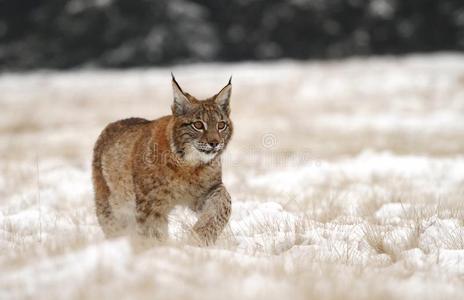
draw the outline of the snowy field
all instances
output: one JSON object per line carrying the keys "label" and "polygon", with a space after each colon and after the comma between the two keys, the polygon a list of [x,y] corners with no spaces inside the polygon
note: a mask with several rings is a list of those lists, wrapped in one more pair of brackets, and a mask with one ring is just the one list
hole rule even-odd
{"label": "snowy field", "polygon": [[[196,65],[185,67],[121,71],[42,72],[0,75],[0,299],[372,299],[464,299],[464,57],[456,54],[363,59],[327,62],[293,62]],[[233,213],[229,224],[214,247],[198,248],[189,239],[188,231],[195,218],[187,209],[178,208],[170,217],[170,241],[154,247],[139,246],[129,238],[105,240],[95,218],[90,173],[91,150],[100,130],[111,121],[132,116],[155,118],[169,113],[171,98],[170,75],[171,69],[185,90],[199,97],[209,96],[219,90],[233,73],[232,117],[235,122],[235,134],[224,158],[224,181],[233,199]]]}

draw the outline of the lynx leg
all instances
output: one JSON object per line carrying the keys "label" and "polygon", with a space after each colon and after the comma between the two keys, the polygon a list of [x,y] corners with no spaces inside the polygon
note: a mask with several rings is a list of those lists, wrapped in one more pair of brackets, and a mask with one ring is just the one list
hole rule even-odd
{"label": "lynx leg", "polygon": [[150,199],[150,197],[138,197],[136,201],[136,213],[137,231],[138,235],[144,237],[149,238],[153,238],[161,241],[167,239],[168,235],[168,221],[167,217],[168,211],[165,206],[159,204],[160,202],[155,199]]}
{"label": "lynx leg", "polygon": [[193,229],[202,241],[207,245],[213,244],[226,225],[231,215],[231,199],[229,194],[223,185],[221,184],[211,190],[207,195],[204,203],[199,212],[198,220],[194,226]]}
{"label": "lynx leg", "polygon": [[111,209],[108,202],[108,196],[106,195],[102,195],[97,192],[95,196],[96,213],[98,222],[99,223],[102,230],[106,237],[110,237],[113,235],[113,231],[111,227],[112,220]]}
{"label": "lynx leg", "polygon": [[95,198],[95,204],[97,219],[103,232],[107,238],[118,236],[122,229],[118,223],[115,219],[109,201],[110,193],[111,193],[102,174],[99,164],[94,164],[93,173],[93,178]]}
{"label": "lynx leg", "polygon": [[123,233],[127,225],[117,220],[116,220],[109,202],[109,196],[103,194],[99,194],[98,191],[95,196],[96,200],[96,212],[98,221],[102,230],[107,238],[111,238],[119,236]]}

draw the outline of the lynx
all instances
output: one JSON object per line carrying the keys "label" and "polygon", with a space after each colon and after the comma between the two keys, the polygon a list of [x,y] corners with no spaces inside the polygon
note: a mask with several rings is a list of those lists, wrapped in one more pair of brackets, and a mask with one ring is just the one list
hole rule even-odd
{"label": "lynx", "polygon": [[135,228],[137,236],[165,240],[168,236],[168,213],[177,205],[185,205],[198,214],[198,218],[193,228],[193,232],[200,241],[207,245],[214,243],[228,221],[231,213],[231,198],[222,181],[221,155],[230,141],[233,131],[233,126],[230,116],[231,80],[219,93],[205,100],[199,100],[183,91],[172,75],[173,101],[172,114],[152,121],[140,118],[130,118],[111,123],[102,131],[95,145],[92,166],[92,173],[95,196],[96,212],[99,224],[107,237],[117,236],[126,233],[129,228]]}

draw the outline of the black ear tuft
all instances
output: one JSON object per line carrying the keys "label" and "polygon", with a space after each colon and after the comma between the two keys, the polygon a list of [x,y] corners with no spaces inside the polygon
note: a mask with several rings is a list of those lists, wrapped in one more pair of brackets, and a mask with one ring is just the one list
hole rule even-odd
{"label": "black ear tuft", "polygon": [[172,71],[171,74],[173,84],[175,84],[178,89],[183,93],[184,93],[180,86],[176,80],[174,75]]}

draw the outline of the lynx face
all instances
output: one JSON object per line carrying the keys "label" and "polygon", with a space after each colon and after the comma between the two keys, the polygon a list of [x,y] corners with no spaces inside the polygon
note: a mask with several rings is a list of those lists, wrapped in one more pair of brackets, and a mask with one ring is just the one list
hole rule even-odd
{"label": "lynx face", "polygon": [[230,107],[231,85],[230,81],[219,93],[212,97],[201,101],[186,93],[184,93],[173,77],[174,102],[172,106],[172,110],[174,118],[172,149],[184,159],[192,163],[202,162],[207,163],[222,152],[226,147],[232,135],[233,127],[230,117]]}

